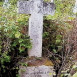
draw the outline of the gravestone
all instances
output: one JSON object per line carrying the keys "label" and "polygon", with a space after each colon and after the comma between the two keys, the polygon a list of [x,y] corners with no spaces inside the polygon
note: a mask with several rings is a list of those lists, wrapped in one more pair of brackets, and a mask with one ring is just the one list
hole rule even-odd
{"label": "gravestone", "polygon": [[43,16],[46,15],[53,15],[55,10],[55,6],[54,3],[46,3],[42,1],[44,0],[32,0],[28,1],[19,1],[18,4],[18,13],[23,14],[31,14],[30,18],[29,19],[29,33],[30,39],[33,39],[31,40],[32,44],[32,50],[31,48],[28,52],[28,55],[31,56],[42,57],[42,40],[43,26]]}
{"label": "gravestone", "polygon": [[29,67],[25,67],[21,66],[21,70],[19,71],[20,77],[53,77],[54,73],[53,67],[49,66],[45,66],[43,65],[41,66],[37,66]]}
{"label": "gravestone", "polygon": [[[35,56],[36,57],[42,57],[42,41],[43,27],[43,16],[46,15],[53,15],[55,11],[55,7],[54,3],[51,2],[49,3],[50,2],[46,3],[42,1],[44,0],[31,0],[29,1],[18,1],[18,13],[23,14],[31,14],[30,18],[29,19],[29,31],[28,29],[29,32],[28,33],[30,37],[32,43],[32,47],[33,48],[29,49],[28,53],[29,57]],[[21,73],[19,73],[21,77],[53,77],[53,66],[48,66],[42,65],[40,66],[28,67],[20,66],[20,70],[23,70],[21,71],[19,72]],[[25,68],[25,72],[22,72],[24,70]]]}

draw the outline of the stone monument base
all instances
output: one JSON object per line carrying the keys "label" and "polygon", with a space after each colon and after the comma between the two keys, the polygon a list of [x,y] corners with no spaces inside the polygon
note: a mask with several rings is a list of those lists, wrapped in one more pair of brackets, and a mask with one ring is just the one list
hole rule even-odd
{"label": "stone monument base", "polygon": [[53,77],[54,73],[54,71],[53,66],[48,66],[43,65],[39,66],[34,66],[30,67],[20,66],[20,68],[19,73],[20,77]]}
{"label": "stone monument base", "polygon": [[21,64],[19,68],[20,69],[19,72],[20,77],[53,77],[54,73],[54,65],[51,60],[47,59],[49,58],[41,57],[42,58],[34,57],[27,57],[25,60],[25,58],[21,60]]}

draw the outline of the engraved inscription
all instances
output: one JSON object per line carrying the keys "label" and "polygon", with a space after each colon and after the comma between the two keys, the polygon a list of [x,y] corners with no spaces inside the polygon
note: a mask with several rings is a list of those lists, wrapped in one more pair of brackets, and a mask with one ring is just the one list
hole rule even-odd
{"label": "engraved inscription", "polygon": [[23,69],[27,70],[23,73],[21,73],[21,71],[19,72],[21,76],[22,77],[22,76],[27,77],[53,77],[54,71],[53,70],[53,66],[49,66],[41,65],[43,66],[40,66],[36,67],[38,66],[28,67],[20,67],[22,71],[22,68]]}

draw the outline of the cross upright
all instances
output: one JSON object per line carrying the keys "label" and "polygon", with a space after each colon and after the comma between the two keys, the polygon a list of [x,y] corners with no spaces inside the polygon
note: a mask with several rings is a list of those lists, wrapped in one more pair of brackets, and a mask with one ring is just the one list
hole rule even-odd
{"label": "cross upright", "polygon": [[43,26],[43,16],[46,15],[53,15],[55,10],[55,6],[54,3],[50,2],[49,4],[49,2],[45,2],[42,0],[31,0],[29,1],[18,1],[18,13],[23,14],[31,14],[30,18],[29,19],[29,32],[28,33],[30,37],[32,43],[32,47],[28,52],[29,58],[31,56],[42,57],[42,40]]}

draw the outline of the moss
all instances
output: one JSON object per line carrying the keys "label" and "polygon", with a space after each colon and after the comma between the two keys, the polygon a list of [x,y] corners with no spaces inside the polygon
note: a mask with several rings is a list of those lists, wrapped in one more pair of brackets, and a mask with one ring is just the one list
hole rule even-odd
{"label": "moss", "polygon": [[25,63],[29,66],[39,66],[43,65],[50,66],[54,66],[53,62],[47,58],[42,58],[44,57],[39,58],[35,57],[29,57],[31,58],[27,57],[29,58],[23,59],[22,58],[21,63]]}

